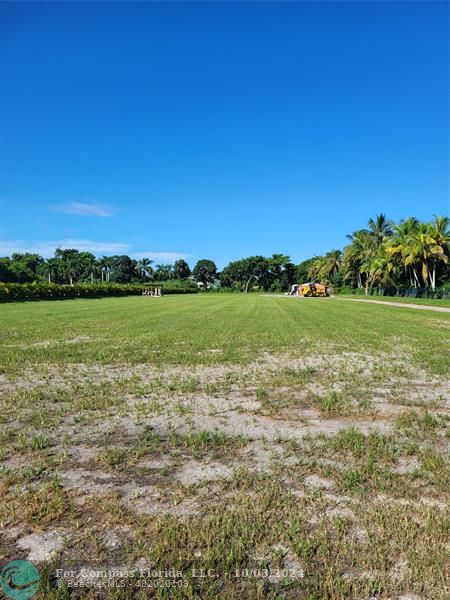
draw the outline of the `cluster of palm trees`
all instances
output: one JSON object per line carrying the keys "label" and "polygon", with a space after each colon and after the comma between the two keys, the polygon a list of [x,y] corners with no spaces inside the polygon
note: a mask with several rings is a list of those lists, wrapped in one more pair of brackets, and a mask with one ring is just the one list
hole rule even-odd
{"label": "cluster of palm trees", "polygon": [[342,262],[342,252],[339,250],[333,250],[322,256],[318,256],[311,260],[307,270],[307,275],[306,279],[316,281],[332,282],[339,274]]}
{"label": "cluster of palm trees", "polygon": [[107,256],[97,259],[93,254],[72,249],[65,250],[57,249],[54,257],[43,262],[41,268],[49,282],[68,283],[72,286],[74,282],[86,281],[95,282],[113,282],[127,283],[133,281],[140,281],[144,282],[153,280],[164,281],[178,277],[185,280],[190,274],[189,268],[185,260],[177,261],[175,265],[167,264],[156,264],[148,258],[137,260],[133,259],[126,255],[116,256]]}
{"label": "cluster of palm trees", "polygon": [[365,288],[367,294],[373,287],[385,288],[389,286],[397,287],[429,288],[434,291],[437,286],[446,283],[450,278],[449,260],[450,252],[450,218],[443,216],[435,216],[431,222],[422,222],[414,217],[409,217],[396,224],[388,220],[383,213],[369,220],[367,228],[359,230],[348,236],[350,244],[345,247],[343,252],[335,250],[312,260],[308,272],[311,279],[348,284],[354,287]]}

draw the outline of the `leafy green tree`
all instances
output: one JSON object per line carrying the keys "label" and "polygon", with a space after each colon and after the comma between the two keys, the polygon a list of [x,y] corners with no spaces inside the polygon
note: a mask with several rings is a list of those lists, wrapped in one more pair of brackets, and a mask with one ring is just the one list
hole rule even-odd
{"label": "leafy green tree", "polygon": [[14,280],[13,276],[10,269],[11,265],[11,259],[8,257],[3,257],[1,258],[0,259],[0,281],[3,282],[13,282]]}
{"label": "leafy green tree", "polygon": [[212,284],[217,277],[217,267],[213,260],[206,259],[200,259],[196,264],[193,269],[192,274],[193,278],[197,283],[201,283],[205,291],[211,283]]}
{"label": "leafy green tree", "polygon": [[119,283],[129,283],[136,279],[137,262],[126,255],[110,256],[110,269],[108,281]]}
{"label": "leafy green tree", "polygon": [[267,290],[273,281],[273,276],[271,272],[271,264],[269,259],[262,256],[253,256],[229,263],[222,272],[221,277],[222,285],[229,287],[234,287],[237,285],[244,293],[248,292],[251,284],[255,285],[257,283],[262,289]]}
{"label": "leafy green tree", "polygon": [[36,281],[39,277],[39,269],[44,260],[42,257],[34,253],[13,253],[10,260],[9,271],[13,281],[20,283],[24,283]]}
{"label": "leafy green tree", "polygon": [[283,270],[286,266],[286,265],[290,263],[290,257],[284,254],[272,254],[272,256],[268,259],[269,267],[271,271],[275,278],[279,279]]}
{"label": "leafy green tree", "polygon": [[278,278],[278,289],[281,291],[289,291],[292,284],[296,283],[296,268],[294,264],[289,262],[284,265],[284,267],[282,271]]}
{"label": "leafy green tree", "polygon": [[[261,256],[252,256],[230,262],[220,275],[222,285],[234,287],[246,292],[253,286],[263,290],[288,290],[292,283],[304,283],[312,279],[338,286],[347,283],[354,287],[365,288],[366,294],[375,287],[387,288],[393,286],[429,287],[433,290],[450,280],[450,217],[436,216],[427,224],[411,216],[397,224],[391,223],[382,212],[368,221],[367,229],[358,230],[348,237],[349,241],[343,252],[334,249],[321,256],[315,256],[295,266],[285,254],[274,254],[268,258]],[[78,250],[57,248],[54,257],[46,261],[35,253],[15,253],[10,257],[0,258],[0,281],[12,283],[27,283],[46,279],[51,282],[73,285],[77,282],[95,281],[125,283],[143,280],[153,275],[152,262],[145,257],[138,262],[125,255],[96,258],[92,253]],[[157,265],[156,278],[164,282],[174,277],[184,281],[192,275],[188,264],[182,258],[173,265]],[[206,289],[218,277],[217,268],[212,260],[202,259],[194,266],[192,278]]]}
{"label": "leafy green tree", "polygon": [[293,273],[294,266],[290,261],[290,256],[283,254],[274,254],[268,259],[271,283],[270,290],[277,291],[288,290],[294,278]]}
{"label": "leafy green tree", "polygon": [[174,277],[175,279],[186,280],[191,276],[191,271],[189,265],[184,259],[180,259],[175,262],[173,270]]}

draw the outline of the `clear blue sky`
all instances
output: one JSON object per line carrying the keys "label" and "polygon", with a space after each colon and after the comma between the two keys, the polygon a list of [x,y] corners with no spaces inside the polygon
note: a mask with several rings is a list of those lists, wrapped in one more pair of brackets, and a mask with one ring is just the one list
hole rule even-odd
{"label": "clear blue sky", "polygon": [[424,219],[449,212],[448,149],[449,106],[448,99],[448,3],[430,2],[320,2],[86,3],[0,3],[0,255],[25,249],[51,254],[56,244],[82,247],[100,254],[121,252],[169,263],[173,257],[213,258],[221,268],[229,260],[253,254],[288,253],[295,262],[345,244],[345,235],[365,225],[369,216],[382,211],[395,220],[413,214]]}

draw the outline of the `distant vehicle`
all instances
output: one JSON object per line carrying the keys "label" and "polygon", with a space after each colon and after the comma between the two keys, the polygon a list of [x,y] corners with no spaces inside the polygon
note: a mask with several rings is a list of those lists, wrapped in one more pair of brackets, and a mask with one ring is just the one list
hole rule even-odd
{"label": "distant vehicle", "polygon": [[327,286],[323,284],[315,283],[305,283],[301,284],[295,284],[291,286],[291,290],[290,295],[296,296],[307,297],[326,297],[330,295]]}

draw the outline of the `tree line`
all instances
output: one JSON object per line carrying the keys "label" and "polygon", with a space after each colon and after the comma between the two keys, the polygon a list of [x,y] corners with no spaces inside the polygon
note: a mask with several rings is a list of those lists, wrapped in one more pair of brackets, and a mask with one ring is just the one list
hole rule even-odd
{"label": "tree line", "polygon": [[389,220],[382,213],[373,218],[369,219],[367,228],[358,230],[347,236],[350,242],[342,251],[334,250],[322,256],[313,257],[308,265],[308,275],[311,279],[329,282],[337,286],[347,285],[353,288],[363,288],[367,294],[375,287],[385,289],[425,288],[434,291],[450,282],[450,267],[449,263],[450,249],[450,219],[445,216],[435,216],[431,222],[422,222],[412,216],[395,223]]}
{"label": "tree line", "polygon": [[38,254],[28,253],[15,253],[10,257],[0,258],[0,281],[8,283],[27,283],[47,281],[51,283],[72,285],[82,283],[116,283],[120,284],[139,283],[165,282],[174,280],[185,281],[192,279],[205,286],[217,277],[217,268],[214,262],[207,259],[199,260],[192,270],[184,259],[177,260],[174,264],[156,264],[151,260],[147,258],[136,260],[126,255],[106,256],[97,259],[92,253],[75,249],[62,249],[58,248],[53,258],[45,259]]}
{"label": "tree line", "polygon": [[61,284],[90,283],[145,283],[173,281],[193,281],[204,290],[217,287],[247,292],[252,290],[273,291],[288,291],[293,283],[320,282],[333,286],[336,291],[362,288],[367,294],[375,288],[395,291],[408,288],[424,288],[434,290],[443,286],[450,287],[450,218],[436,215],[430,222],[423,222],[412,216],[396,223],[389,220],[383,213],[369,220],[366,228],[358,230],[347,236],[349,243],[341,250],[332,250],[321,256],[314,256],[296,265],[286,254],[274,254],[269,257],[257,255],[230,262],[219,274],[214,260],[200,259],[192,269],[183,258],[172,264],[155,264],[148,258],[136,260],[126,255],[96,258],[93,254],[72,249],[57,249],[53,258],[46,260],[35,253],[14,254],[10,257],[0,258],[0,282],[26,283],[37,281]]}
{"label": "tree line", "polygon": [[347,236],[349,243],[341,250],[332,250],[323,255],[312,257],[295,266],[285,254],[275,254],[268,258],[257,256],[231,262],[221,273],[222,285],[238,287],[243,291],[255,286],[264,290],[287,291],[292,283],[320,282],[331,286],[337,291],[363,290],[367,295],[375,288],[394,294],[410,288],[432,290],[445,287],[450,292],[450,219],[445,216],[435,216],[430,222],[423,222],[414,217],[409,217],[397,223],[390,221],[383,213],[369,219],[366,228],[358,230]]}

